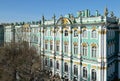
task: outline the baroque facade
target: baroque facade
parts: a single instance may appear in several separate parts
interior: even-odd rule
[[[38,53],[41,57],[41,62],[43,66],[40,68],[52,71],[52,75],[57,75],[61,78],[66,80],[66,81],[70,80],[75,81],[111,81],[115,78],[119,78],[120,79],[120,43],[119,38],[120,40],[120,34],[118,30],[120,29],[119,23],[119,19],[114,16],[113,12],[112,11],[109,18],[108,13],[107,7],[104,12],[104,14],[102,17],[96,10],[95,15],[90,15],[90,11],[88,9],[77,13],[77,17],[72,16],[74,15],[69,14],[64,17],[62,16],[58,19],[56,19],[55,14],[51,20],[46,20],[43,15],[41,22],[37,23],[32,23],[17,24],[6,26],[4,28],[4,41],[6,42],[10,42],[13,40],[17,42],[22,41],[20,40],[28,41],[30,45],[35,47],[37,49]]]

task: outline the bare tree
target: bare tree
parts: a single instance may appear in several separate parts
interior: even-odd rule
[[[18,43],[12,42],[13,43],[9,43],[5,44],[5,46],[0,48],[0,79],[1,77],[0,81],[17,81],[19,79],[21,81],[32,81],[33,77],[34,79],[36,75],[36,73],[39,69],[40,65],[39,67],[40,63],[39,65],[40,61],[39,63],[39,56],[38,56],[35,48],[31,47],[28,46],[30,45],[26,42],[22,42]],[[4,77],[8,76],[7,77],[7,78]]]

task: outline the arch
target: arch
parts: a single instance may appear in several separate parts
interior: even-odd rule
[[[58,25],[65,24],[72,24],[71,20],[67,18],[63,17],[62,17],[58,19],[57,23]]]

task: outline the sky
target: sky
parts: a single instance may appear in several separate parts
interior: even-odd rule
[[[120,0],[0,0],[0,23],[11,22],[21,22],[23,21],[28,22],[33,21],[37,21],[41,20],[42,15],[46,16],[45,17],[45,19],[51,19],[53,17],[54,13],[59,19],[60,15],[64,15],[63,16],[69,13],[74,15],[75,16],[78,11],[83,11],[81,10],[89,9],[93,15],[95,14],[95,10],[98,10],[100,14],[104,15],[104,8],[107,7],[109,11],[113,11],[116,16],[119,17],[120,17]]]

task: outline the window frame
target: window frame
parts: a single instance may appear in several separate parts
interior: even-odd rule
[[[65,30],[64,32],[64,36],[68,36],[68,30]]]
[[[91,72],[91,80],[93,81],[97,81],[97,74],[95,69],[92,69]]]

